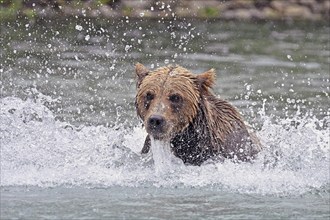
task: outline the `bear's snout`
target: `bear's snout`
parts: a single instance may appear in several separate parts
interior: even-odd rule
[[[164,117],[160,115],[153,115],[151,116],[150,116],[147,122],[147,130],[149,130],[150,134],[156,138],[159,136],[163,136],[162,135],[165,131],[165,127],[166,121]]]

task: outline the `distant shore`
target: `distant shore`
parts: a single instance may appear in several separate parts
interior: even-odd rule
[[[63,17],[73,17],[106,18],[110,19],[123,17],[136,18],[172,19],[177,18],[223,19],[226,20],[304,20],[329,22],[330,16],[330,0],[164,0],[160,1],[154,0],[87,0],[82,1],[74,0],[64,0],[60,1],[54,0],[20,0],[16,1],[4,0],[0,2],[0,17],[1,21],[10,20],[24,17],[30,19],[54,18]]]

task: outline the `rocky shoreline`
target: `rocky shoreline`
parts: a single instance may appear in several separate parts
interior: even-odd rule
[[[161,0],[101,0],[95,1],[91,0],[83,1],[73,0],[69,1],[43,0],[24,0],[20,1],[2,1],[0,4],[0,20],[12,19],[19,17],[26,17],[31,19],[40,18],[54,18],[66,16],[68,17],[73,16],[97,18],[118,18],[122,17],[139,18],[160,18],[164,19],[183,18],[217,19],[234,20],[301,20],[322,21],[329,22],[330,16],[330,0]]]

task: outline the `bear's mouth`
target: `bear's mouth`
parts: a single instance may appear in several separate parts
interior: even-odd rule
[[[149,132],[149,136],[150,134],[155,141],[156,140],[163,141],[168,139],[166,135],[156,134],[151,134]]]
[[[147,133],[151,136],[156,140],[165,140],[170,139],[168,133],[164,130],[159,130],[151,127],[147,127]]]

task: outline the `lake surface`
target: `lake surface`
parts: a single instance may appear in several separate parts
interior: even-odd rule
[[[30,22],[22,20],[14,22],[2,22],[0,28],[0,63],[1,85],[0,117],[1,165],[1,219],[330,219],[330,213],[330,116],[329,94],[330,86],[330,60],[329,25],[320,23],[255,23],[190,20],[114,20],[65,19],[61,20]],[[198,167],[173,165],[163,172],[157,172],[152,160],[152,155],[143,156],[139,154],[146,134],[135,112],[134,100],[135,94],[134,65],[138,61],[151,69],[168,64],[180,64],[195,73],[201,73],[213,67],[217,72],[217,82],[213,92],[235,105],[242,113],[247,121],[255,128],[264,148],[254,163],[208,163]]]

